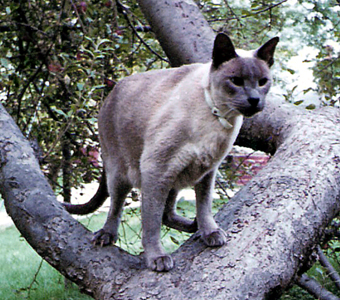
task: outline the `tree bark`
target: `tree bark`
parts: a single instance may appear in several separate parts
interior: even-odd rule
[[[42,173],[31,149],[12,119],[0,104],[0,188],[5,200],[6,209],[25,238],[41,256],[68,278],[76,283],[86,292],[99,299],[276,299],[304,270],[310,254],[321,237],[326,226],[340,210],[339,194],[340,174],[340,134],[338,130],[340,119],[339,109],[325,108],[311,112],[299,109],[292,105],[269,99],[265,110],[254,118],[246,120],[237,143],[275,154],[265,168],[256,176],[217,214],[216,219],[229,236],[227,245],[220,248],[208,248],[194,235],[174,253],[175,267],[172,271],[160,274],[147,270],[141,257],[133,256],[114,246],[102,248],[91,245],[91,233],[69,215],[56,200]],[[190,1],[161,1],[139,0],[141,6],[148,9],[150,15],[157,15],[165,4],[167,11],[158,21],[149,21],[159,36],[172,37],[171,48],[176,41],[182,45],[172,54],[167,52],[174,65],[187,62],[188,58],[180,50],[190,48],[204,22],[202,15],[193,13],[193,25],[184,34],[171,26],[172,22],[186,24],[191,18],[190,14],[183,12],[182,17],[174,17],[179,11],[195,5]],[[213,35],[212,30],[200,42],[205,47],[196,49],[201,54],[188,61],[193,62],[208,59]]]
[[[197,62],[207,62],[211,59],[214,37],[213,31],[206,20],[203,17],[195,2],[191,0],[179,1],[169,0],[137,0],[145,16],[149,22],[160,44],[170,60],[172,67],[177,67],[185,64],[189,64]]]

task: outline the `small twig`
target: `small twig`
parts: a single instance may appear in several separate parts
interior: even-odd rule
[[[128,23],[129,26],[132,30],[136,36],[150,52],[158,57],[159,59],[168,63],[170,63],[169,60],[168,60],[164,58],[149,46],[139,34],[136,29],[134,25],[131,22],[127,14],[125,7],[118,1],[116,1],[117,5],[119,6],[124,17]]]
[[[40,72],[45,63],[45,61],[42,61],[42,62],[39,66],[35,71],[31,77],[26,81],[26,84],[25,84],[17,98],[18,102],[17,115],[17,121],[19,121],[21,112],[21,109],[22,99],[27,90],[30,85]],[[46,53],[46,57],[48,54],[52,47],[50,47]]]
[[[231,177],[233,178],[239,170],[240,168],[245,162],[247,160],[255,153],[257,152],[255,151],[252,152],[248,154],[244,157],[243,158],[239,163],[235,169],[234,169],[232,174]],[[243,172],[243,175],[247,173],[245,172]]]
[[[331,61],[325,66],[321,69],[316,72],[315,75],[318,75],[323,72],[323,71],[331,66],[339,60],[340,56],[337,57],[333,59],[331,59]]]
[[[233,13],[235,16],[236,17],[232,17],[223,19],[213,19],[207,21],[209,22],[226,21],[235,20],[239,20],[243,18],[247,18],[252,17],[254,16],[262,13],[272,9],[288,1],[289,0],[284,0],[280,2],[269,7],[264,8],[264,9],[253,13],[248,15],[237,16]],[[229,8],[229,5],[228,6]]]
[[[219,187],[223,192],[225,196],[229,199],[230,199],[229,195],[228,195],[227,191],[224,186],[219,179],[216,178],[216,182]]]
[[[83,33],[87,34],[86,28],[85,28],[83,23],[78,12],[77,6],[75,4],[72,0],[70,0],[72,6],[74,10],[78,20],[81,26]]]
[[[30,297],[30,295],[33,284],[37,282],[37,280],[36,280],[38,275],[40,271],[44,260],[42,259],[35,274],[33,279],[31,283],[27,289],[28,289],[28,300]]]
[[[340,300],[340,298],[339,298],[330,292],[325,288],[319,284],[316,280],[309,277],[305,274],[304,274],[296,281],[299,286],[307,291],[316,298],[320,300]]]
[[[328,260],[326,256],[323,252],[319,244],[317,247],[317,253],[319,257],[320,264],[325,268],[327,273],[335,284],[340,291],[340,276]]]
[[[229,4],[227,0],[224,0],[225,5],[226,5],[231,12],[235,17],[241,25],[242,27],[243,25],[241,18],[234,12],[232,8]]]
[[[264,9],[257,12],[252,15],[254,15],[262,13],[272,9],[288,1],[289,0],[284,0],[280,2]]]
[[[28,27],[29,28],[43,35],[48,37],[53,38],[53,36],[50,36],[45,32],[36,27],[26,23],[19,22],[15,22],[15,24],[22,26]]]
[[[66,133],[71,125],[73,121],[72,117],[70,117],[64,129],[60,130],[51,147],[50,148],[43,157],[42,160],[46,160],[50,155],[60,141],[61,139]]]
[[[257,151],[254,151],[250,153],[243,157],[243,158],[236,168],[235,169],[234,174],[233,172],[233,176],[245,162],[247,160]]]

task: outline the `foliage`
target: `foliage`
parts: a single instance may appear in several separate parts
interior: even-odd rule
[[[161,49],[151,34],[143,31],[146,27],[141,20],[141,14],[135,2],[129,2],[130,6],[110,1],[84,1],[78,2],[62,0],[42,1],[1,1],[0,24],[0,68],[1,72],[0,89],[0,98],[16,121],[22,131],[36,146],[37,152],[43,168],[56,190],[63,188],[64,195],[69,201],[70,186],[75,187],[84,182],[89,182],[98,177],[98,141],[96,125],[96,117],[98,108],[118,79],[134,72],[163,67],[169,65],[159,56],[153,56],[157,51],[161,53]],[[145,46],[155,48],[153,54]]]
[[[313,60],[315,64],[313,68],[314,75],[317,86],[315,90],[320,94],[320,98],[323,105],[339,106],[340,102],[339,94],[340,90],[340,48],[334,46],[339,45],[340,39],[340,6],[339,1],[325,0],[327,1],[309,1],[309,6],[305,5],[306,12],[302,21],[304,25],[304,36],[308,45],[318,49],[318,53]],[[305,2],[301,0],[298,2],[302,3]]]
[[[221,1],[211,1],[200,1],[199,4],[203,13],[206,15],[208,21],[216,31],[223,31],[232,36],[235,44],[238,48],[251,49],[261,45],[268,37],[268,35],[273,36],[278,34],[282,29],[285,23],[282,12],[279,8],[285,1],[263,1],[259,0],[247,1],[229,1],[225,0]]]

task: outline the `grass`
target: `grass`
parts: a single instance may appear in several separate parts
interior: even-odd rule
[[[21,236],[16,228],[13,226],[1,231],[0,232],[0,264],[1,268],[0,277],[0,299],[5,300],[33,299],[36,300],[61,300],[65,299],[72,300],[81,300],[92,299],[91,297],[81,294],[74,284],[68,289],[65,288],[64,277],[44,261],[40,257],[28,244]]]

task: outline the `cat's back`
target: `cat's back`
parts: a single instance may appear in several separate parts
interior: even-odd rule
[[[173,98],[174,93],[180,94],[184,91],[192,91],[195,87],[187,82],[196,82],[200,80],[200,75],[203,64],[193,64],[175,68],[155,70],[142,73],[138,73],[127,77],[118,82],[106,99],[99,113],[99,123],[103,123],[113,122],[117,124],[121,124],[125,122],[134,122],[134,126],[138,126],[143,127],[147,119],[154,115],[159,109],[170,102],[173,102]],[[194,77],[198,78],[196,81]]]
[[[138,73],[127,77],[120,81],[115,87],[114,92],[117,95],[123,96],[123,98],[130,97],[134,98],[141,93],[144,95],[155,92],[164,94],[175,88],[180,85],[185,81],[186,77],[190,77],[198,70],[204,65],[202,64],[192,64],[190,65],[186,65],[176,68],[153,70],[142,73]]]

